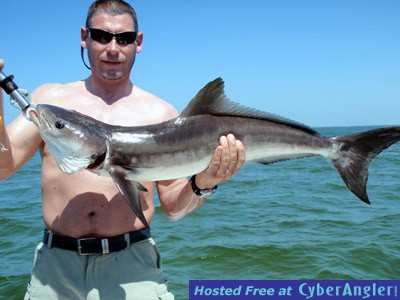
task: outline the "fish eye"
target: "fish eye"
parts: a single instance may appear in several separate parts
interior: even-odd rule
[[[55,123],[55,127],[58,129],[60,129],[64,128],[65,125],[63,121],[57,120]]]

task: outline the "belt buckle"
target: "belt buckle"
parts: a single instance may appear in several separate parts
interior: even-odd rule
[[[109,246],[109,242],[107,238],[99,240],[95,238],[83,238],[77,240],[78,251],[79,255],[92,255],[102,253],[102,254],[106,254],[110,252]],[[94,252],[88,252],[82,251],[83,246],[84,248],[84,243],[88,241],[100,241],[101,245],[101,253],[100,251]]]
[[[78,253],[80,255],[91,255],[98,254],[95,252],[85,252],[85,250],[84,248],[82,252],[82,248],[84,247],[85,242],[90,241],[96,240],[96,238],[80,238],[82,239],[77,239]]]

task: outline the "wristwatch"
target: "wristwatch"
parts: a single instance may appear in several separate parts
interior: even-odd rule
[[[218,187],[218,185],[217,185],[211,189],[201,189],[197,186],[195,181],[196,175],[193,175],[190,180],[191,182],[191,186],[194,193],[195,194],[201,198],[205,199],[208,198],[213,195],[216,191]]]

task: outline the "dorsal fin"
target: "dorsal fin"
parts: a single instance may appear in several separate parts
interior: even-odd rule
[[[185,117],[207,114],[219,116],[229,116],[253,118],[265,120],[295,128],[314,134],[318,133],[315,130],[305,125],[280,116],[244,106],[236,103],[227,98],[224,92],[224,81],[220,78],[218,78],[213,81],[209,82],[206,86],[201,89],[182,112],[180,116]]]

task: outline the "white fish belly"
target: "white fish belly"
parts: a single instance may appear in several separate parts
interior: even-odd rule
[[[200,172],[207,168],[211,161],[211,156],[194,161],[184,161],[178,164],[172,162],[171,165],[164,165],[156,166],[149,168],[138,168],[133,172],[128,173],[127,177],[130,179],[140,181],[154,181],[174,179],[191,176]]]
[[[128,173],[128,178],[130,179],[144,181],[153,181],[174,179],[183,177],[187,177],[205,170],[211,162],[212,154],[205,156],[203,151],[202,155],[199,152],[198,155],[188,155],[183,159],[183,155],[178,159],[170,157],[169,160],[165,158],[160,159],[160,163],[151,167],[137,168],[132,172]],[[255,161],[261,161],[264,163],[271,163],[273,162],[316,155],[321,155],[327,157],[331,151],[325,148],[316,148],[304,146],[273,143],[265,143],[267,144],[249,145],[246,148],[246,162]]]

